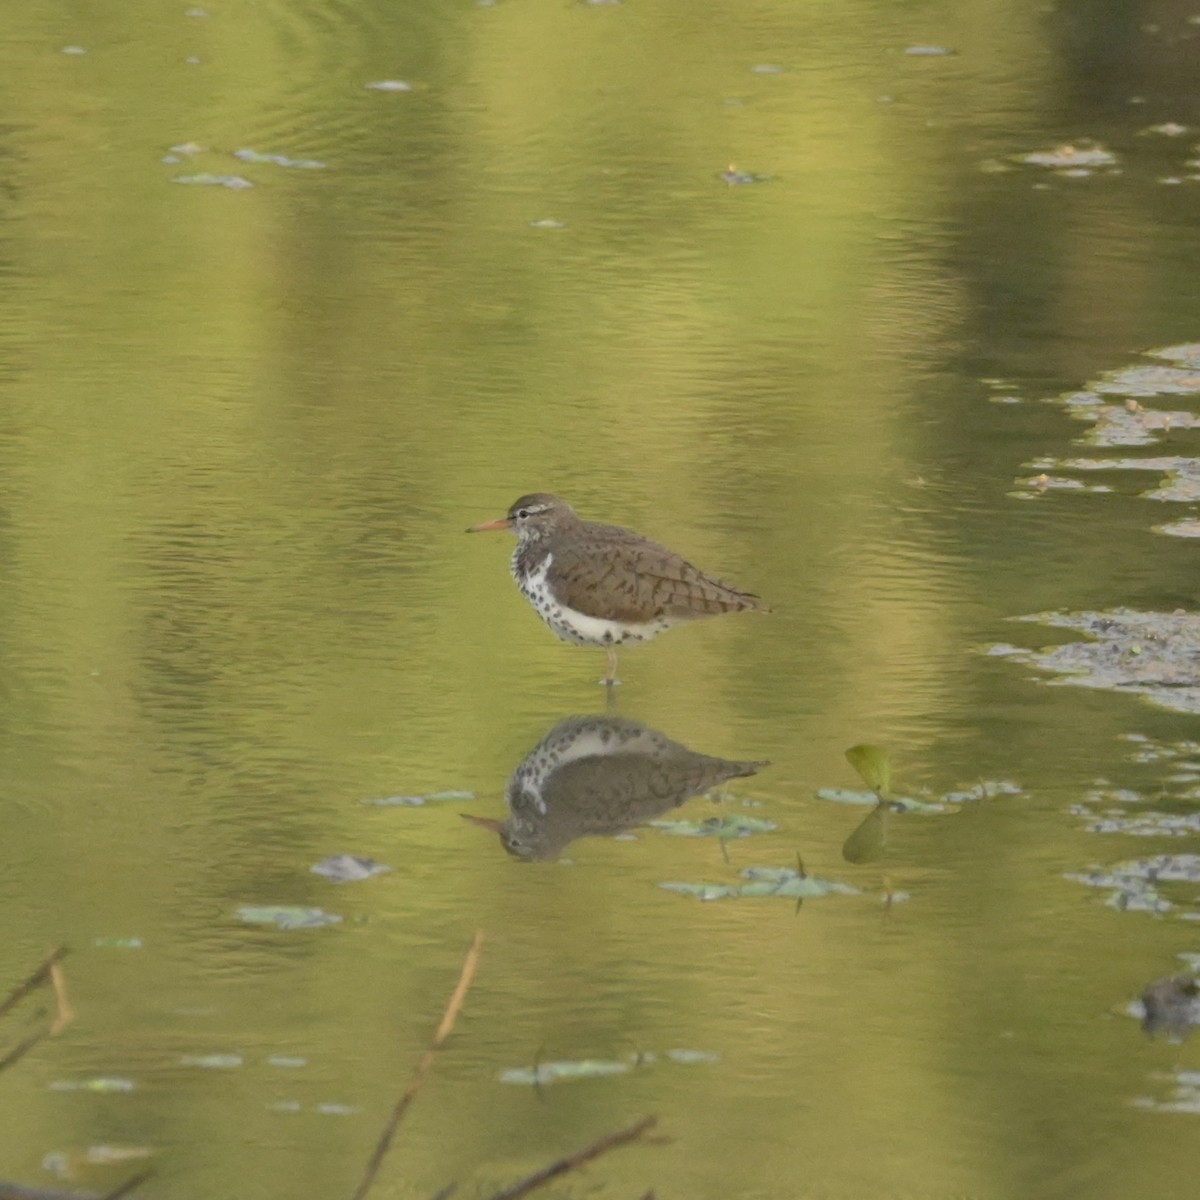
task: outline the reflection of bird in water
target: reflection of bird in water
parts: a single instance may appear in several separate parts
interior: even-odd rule
[[[728,585],[698,569],[675,552],[629,529],[583,521],[567,503],[549,494],[537,493],[518,498],[503,518],[473,526],[468,532],[511,529],[518,541],[510,569],[521,591],[558,638],[581,645],[600,646],[608,649],[608,672],[605,682],[615,684],[616,647],[626,641],[643,642],[678,624],[710,616],[746,610],[770,611],[758,597]]]
[[[582,836],[610,835],[646,822],[683,803],[686,799],[733,778],[752,775],[769,763],[765,761],[731,761],[699,754],[633,720],[596,715],[569,717],[552,728],[515,770],[505,794],[511,813],[505,821],[467,816],[468,820],[497,832],[506,850],[525,861],[555,858],[571,841]]]

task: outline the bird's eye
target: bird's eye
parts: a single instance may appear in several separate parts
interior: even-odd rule
[[[526,519],[530,514],[529,509],[521,509],[516,513],[517,519]]]

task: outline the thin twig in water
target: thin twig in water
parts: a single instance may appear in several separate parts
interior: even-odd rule
[[[451,1031],[461,1009],[475,973],[483,940],[482,931],[477,931],[465,957],[459,979],[432,1040],[418,1064],[408,1086],[396,1104],[367,1165],[362,1178],[351,1199],[362,1200],[368,1193],[390,1147],[396,1131],[410,1104],[416,1096],[444,1041]]]
[[[490,1200],[518,1200],[544,1184],[561,1175],[574,1170],[605,1153],[619,1146],[637,1141],[657,1123],[657,1117],[650,1116],[623,1130],[604,1136],[578,1152],[558,1160],[507,1189],[494,1195]]]
[[[4,1015],[22,999],[42,983],[49,975],[53,966],[67,953],[67,946],[59,946],[20,984],[16,987],[0,1005],[0,1016]]]
[[[105,1194],[102,1200],[117,1200],[130,1194],[143,1183],[155,1175],[154,1169],[147,1169],[131,1177],[114,1190]]]

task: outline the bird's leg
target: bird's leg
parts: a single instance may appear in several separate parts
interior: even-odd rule
[[[617,660],[617,652],[615,647],[609,646],[607,649],[607,657],[608,667],[606,677],[601,681],[607,688],[611,689],[619,685],[620,681],[616,678]]]

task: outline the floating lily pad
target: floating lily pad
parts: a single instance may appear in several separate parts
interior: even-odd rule
[[[720,885],[703,883],[667,882],[659,884],[661,888],[707,901],[738,897],[784,896],[795,899],[820,897],[831,894],[858,894],[859,889],[839,882],[825,880],[787,868],[751,867],[740,873],[745,883],[738,885]]]
[[[365,805],[383,807],[414,807],[436,802],[457,801],[461,802],[474,800],[476,796],[474,792],[458,790],[446,790],[427,794],[397,795],[375,798],[367,798],[360,801]]]
[[[180,1065],[210,1069],[234,1069],[245,1065],[243,1056],[236,1054],[209,1054],[207,1055],[185,1055],[180,1058]]]
[[[238,918],[245,923],[273,925],[283,930],[291,930],[305,928],[315,928],[342,922],[342,917],[315,907],[275,905],[258,906],[252,905],[242,905],[236,910]]]
[[[501,1083],[523,1085],[544,1085],[565,1080],[572,1080],[601,1077],[628,1073],[632,1068],[632,1063],[625,1061],[581,1060],[577,1061],[557,1061],[540,1063],[535,1067],[524,1067],[505,1070],[499,1074],[498,1078]]]
[[[390,872],[391,868],[372,859],[344,854],[340,854],[326,858],[309,869],[313,872],[338,883],[361,881],[379,874]]]
[[[721,838],[741,838],[778,829],[773,821],[735,814],[727,814],[699,821],[683,820],[653,820],[648,824],[664,833],[676,836],[698,837],[713,836]]]

